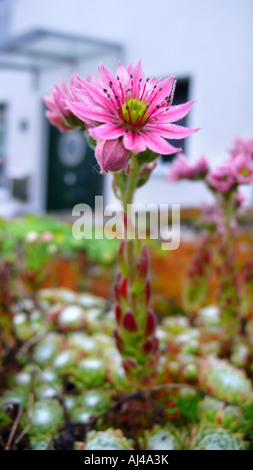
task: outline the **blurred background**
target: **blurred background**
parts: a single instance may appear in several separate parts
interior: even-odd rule
[[[197,102],[184,123],[191,127],[200,127],[201,131],[185,140],[184,150],[190,160],[194,160],[205,154],[213,167],[226,158],[226,151],[238,136],[247,137],[253,134],[253,59],[252,54],[253,32],[253,0],[214,0],[204,2],[200,0],[155,0],[129,0],[125,2],[117,0],[70,0],[0,0],[0,155],[2,163],[0,167],[0,215],[10,216],[33,212],[65,212],[72,209],[75,204],[83,202],[93,205],[95,195],[104,195],[106,203],[114,201],[110,183],[110,175],[100,176],[94,155],[78,132],[61,134],[47,122],[44,116],[43,97],[64,74],[67,81],[75,69],[83,77],[96,72],[98,63],[102,62],[114,72],[120,59],[126,66],[132,59],[135,64],[141,58],[145,76],[163,77],[174,74],[178,82],[175,103],[193,99]],[[161,157],[149,185],[139,190],[137,198],[140,202],[170,203],[174,202],[186,207],[194,207],[210,200],[210,196],[201,184],[182,182],[175,185],[168,182],[167,174],[170,163],[168,158]],[[247,194],[251,202],[251,188]]]

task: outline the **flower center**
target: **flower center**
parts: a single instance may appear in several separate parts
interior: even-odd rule
[[[139,101],[139,99],[127,98],[125,103],[122,106],[122,114],[126,123],[128,123],[131,125],[143,125],[147,119],[148,115],[147,111],[148,107],[144,102],[145,101]]]
[[[245,168],[245,169],[240,170],[240,174],[245,177],[246,177],[246,178],[250,176],[250,174],[249,170]]]

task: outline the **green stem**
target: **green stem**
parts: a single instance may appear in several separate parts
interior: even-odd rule
[[[123,196],[123,208],[125,213],[128,216],[127,221],[127,225],[131,224],[134,228],[134,222],[132,218],[131,210],[128,210],[128,205],[133,203],[133,199],[135,190],[137,185],[141,166],[134,154],[133,154],[131,158],[131,172],[128,178],[128,182],[125,190],[125,194]],[[127,265],[128,277],[131,283],[133,282],[135,274],[135,268],[136,264],[135,255],[135,239],[126,239],[126,261]]]
[[[123,199],[123,208],[125,213],[127,213],[127,206],[128,204],[132,204],[133,200],[134,193],[137,185],[139,174],[141,166],[138,160],[134,154],[133,154],[131,158],[131,170],[132,170],[129,176],[128,177],[128,181],[127,185]]]

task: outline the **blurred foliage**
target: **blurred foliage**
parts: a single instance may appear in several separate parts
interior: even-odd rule
[[[94,238],[88,240],[84,238],[80,240],[75,239],[72,234],[72,228],[71,223],[62,221],[58,218],[49,216],[40,216],[32,214],[25,217],[9,220],[0,219],[0,240],[1,256],[9,262],[14,262],[18,255],[20,246],[22,249],[22,244],[26,242],[30,234],[35,234],[42,236],[49,233],[52,234],[52,239],[48,245],[52,250],[53,245],[57,251],[64,256],[71,256],[74,252],[86,251],[88,260],[92,261],[96,261],[102,264],[109,264],[115,260],[119,243],[118,240],[109,240],[105,238],[98,240]],[[27,254],[33,267],[42,260],[46,252],[44,242],[42,250],[37,242],[36,250],[41,249],[40,256],[37,252],[37,257],[33,256],[31,249],[27,249]]]

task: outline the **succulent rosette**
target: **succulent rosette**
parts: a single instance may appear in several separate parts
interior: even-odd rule
[[[105,431],[92,431],[87,434],[86,438],[86,442],[84,448],[86,450],[131,450],[133,449],[131,440],[127,439],[119,429],[114,429],[110,428]],[[78,448],[81,450],[81,447]]]
[[[193,433],[190,445],[190,450],[219,450],[223,451],[228,450],[246,450],[246,444],[243,440],[241,434],[234,434],[224,429],[218,429],[210,427],[203,425],[201,425],[193,431]]]
[[[232,366],[228,361],[219,359],[212,356],[208,356],[200,360],[199,367],[199,383],[201,388],[223,400],[243,404],[251,403],[253,399],[253,394],[251,381],[246,376],[245,372]]]

